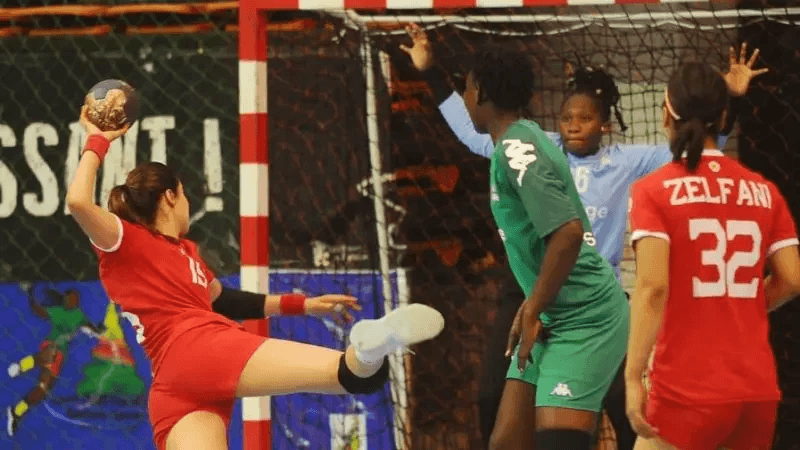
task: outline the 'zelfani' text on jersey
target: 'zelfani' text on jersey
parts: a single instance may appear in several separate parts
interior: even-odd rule
[[[591,225],[576,190],[565,155],[534,122],[521,120],[511,125],[497,144],[491,162],[490,186],[492,211],[504,242],[512,270],[524,291],[529,294],[539,273],[546,249],[546,237],[571,220],[580,220],[585,231],[584,242],[574,269],[559,293],[558,298],[542,313],[542,321],[549,326],[561,326],[595,321],[618,314],[627,307],[611,266],[594,248],[596,241],[591,231]]]

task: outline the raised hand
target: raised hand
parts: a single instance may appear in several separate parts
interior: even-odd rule
[[[88,107],[84,105],[81,110],[80,119],[80,123],[83,124],[87,131],[87,135],[90,136],[96,134],[102,135],[110,142],[124,135],[129,129],[131,125],[127,124],[122,128],[118,130],[106,131],[101,131],[99,127],[92,123],[88,118]]]
[[[349,311],[354,310],[359,311],[361,308],[356,298],[351,296],[334,294],[332,295],[324,295],[316,297],[308,298],[305,303],[305,311],[307,315],[318,316],[338,316],[349,322],[353,320],[353,318]]]
[[[412,23],[406,26],[406,30],[412,41],[412,46],[400,45],[400,49],[409,55],[415,68],[420,71],[427,71],[434,63],[432,47],[428,39],[427,34],[419,25]]]
[[[747,91],[751,80],[757,76],[769,71],[768,68],[753,70],[752,67],[758,61],[759,49],[755,49],[749,59],[746,59],[747,53],[747,43],[745,42],[741,47],[738,56],[734,47],[730,47],[729,52],[729,70],[723,76],[727,85],[730,95],[736,97],[744,95]]]

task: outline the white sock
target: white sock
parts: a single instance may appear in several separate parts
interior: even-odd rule
[[[366,365],[380,365],[386,355],[379,351],[360,351],[354,347],[354,354],[357,360],[362,363]]]

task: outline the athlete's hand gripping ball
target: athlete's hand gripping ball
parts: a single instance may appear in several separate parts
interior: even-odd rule
[[[87,131],[87,135],[91,136],[96,134],[104,136],[109,142],[111,142],[125,134],[131,126],[129,124],[125,124],[121,129],[106,131],[102,130],[89,119],[89,110],[88,106],[84,105],[81,110],[80,121],[83,124]]]
[[[139,101],[137,91],[124,81],[111,79],[99,82],[89,90],[85,98],[84,106],[86,107],[88,120],[103,132],[119,130],[131,125],[137,120],[139,112]]]
[[[530,302],[526,300],[519,308],[511,328],[506,353],[507,358],[511,354],[519,341],[519,346],[517,362],[519,370],[523,372],[528,361],[531,361],[531,352],[536,341],[542,332],[543,326],[542,322],[534,315]]]
[[[360,311],[362,307],[358,304],[358,300],[352,296],[332,294],[309,298],[305,301],[305,310],[306,314],[314,316],[338,316],[348,322],[352,321],[353,317],[350,313],[351,310]]]

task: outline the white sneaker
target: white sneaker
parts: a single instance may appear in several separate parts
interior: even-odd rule
[[[9,377],[13,378],[19,375],[21,369],[19,364],[17,363],[13,363],[9,365],[8,370]]]
[[[437,310],[425,305],[416,303],[397,308],[380,319],[370,319],[362,320],[354,324],[350,332],[350,342],[356,350],[356,354],[361,361],[368,364],[379,361],[398,350],[420,342],[432,339],[440,334],[444,327],[444,318]]]

